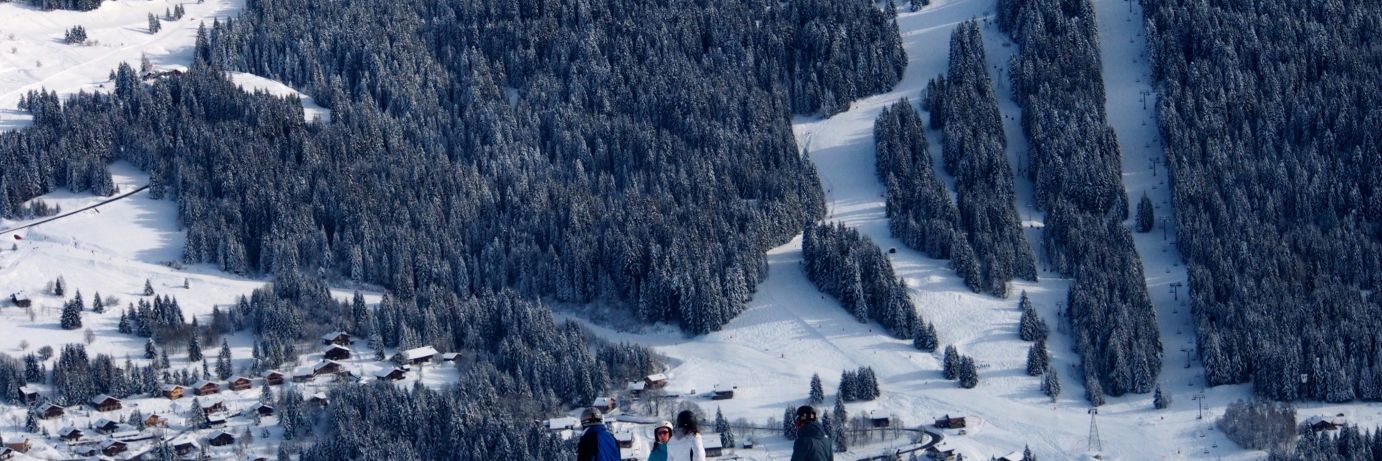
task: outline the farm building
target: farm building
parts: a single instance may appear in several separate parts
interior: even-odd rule
[[[708,458],[718,457],[723,456],[725,448],[722,444],[721,434],[715,433],[710,434],[706,434],[703,438],[703,444],[706,456]]]
[[[1332,430],[1338,429],[1346,425],[1347,421],[1343,414],[1340,413],[1335,416],[1330,417],[1318,415],[1307,418],[1304,423],[1305,427],[1312,431],[1316,432]]]
[[[350,359],[352,355],[351,349],[345,346],[334,344],[324,347],[322,353],[324,358],[330,360],[343,360]]]
[[[605,397],[603,396],[595,398],[591,405],[592,407],[600,409],[603,412],[610,412],[618,407],[616,400],[612,397]]]
[[[315,371],[313,367],[303,367],[295,370],[292,376],[292,382],[303,383],[312,381],[316,376]]]
[[[214,382],[203,380],[194,384],[192,389],[195,395],[202,396],[215,394],[220,392],[220,385]]]
[[[103,418],[101,418],[92,423],[92,428],[100,433],[107,434],[114,432],[119,427],[119,423]]]
[[[226,412],[227,410],[225,403],[219,400],[209,400],[207,401],[200,402],[200,406],[203,412],[207,414]]]
[[[179,456],[186,456],[200,450],[200,444],[189,438],[175,441],[171,445],[175,453]]]
[[[219,414],[213,414],[207,416],[207,421],[203,427],[210,428],[214,428],[223,427],[228,423],[225,417]]]
[[[644,379],[645,389],[660,389],[666,386],[669,382],[669,377],[665,374],[659,373],[646,376]]]
[[[259,404],[255,409],[256,413],[262,416],[272,416],[276,413],[274,407],[266,404]]]
[[[454,362],[460,358],[460,353],[451,352],[441,354],[442,361],[447,362]]]
[[[169,424],[167,419],[156,414],[150,414],[144,421],[144,425],[147,427],[165,427]]]
[[[80,440],[84,435],[83,431],[73,427],[67,426],[59,430],[57,434],[61,440],[72,442],[71,441]]]
[[[13,304],[17,307],[24,308],[31,307],[32,303],[31,299],[26,295],[22,292],[11,293],[10,299]]]
[[[327,395],[323,392],[318,392],[311,395],[308,400],[311,404],[312,403],[324,406],[329,403],[329,399]]]
[[[726,400],[733,399],[735,391],[732,389],[727,390],[717,390],[713,391],[711,398],[713,400]]]
[[[353,343],[349,334],[342,331],[336,331],[321,336],[322,345],[336,345],[347,346]]]
[[[868,420],[870,427],[877,428],[887,428],[891,426],[891,418],[869,418]]]
[[[400,352],[394,356],[394,361],[401,364],[422,364],[430,361],[440,353],[433,346],[425,346]]]
[[[941,429],[958,429],[967,427],[964,417],[952,418],[948,414],[941,418],[934,421],[934,426]]]
[[[344,366],[340,363],[333,360],[324,360],[313,367],[312,371],[313,375],[317,376],[335,374],[341,373],[344,369]]]
[[[97,411],[104,412],[114,411],[122,409],[122,404],[120,400],[105,394],[101,394],[91,399],[90,403]]]
[[[27,437],[18,441],[10,440],[4,441],[3,448],[11,450],[18,453],[27,453],[32,447],[30,440]]]

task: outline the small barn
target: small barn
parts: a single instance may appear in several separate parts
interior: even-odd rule
[[[887,428],[891,426],[891,418],[884,418],[872,417],[867,419],[871,428]]]
[[[649,375],[644,378],[645,389],[660,389],[666,387],[669,382],[669,377],[663,373],[658,373],[656,374]]]
[[[376,378],[383,381],[398,381],[406,378],[406,373],[403,369],[395,367],[389,370],[375,374]]]
[[[1319,415],[1313,416],[1307,419],[1304,424],[1306,428],[1314,432],[1319,432],[1323,431],[1336,430],[1346,425],[1347,421],[1342,413],[1340,413],[1332,417]]]
[[[37,402],[41,396],[40,390],[30,385],[20,386],[19,390],[21,398],[25,404],[33,404]]]
[[[417,348],[411,349],[400,352],[394,356],[394,361],[401,364],[422,364],[430,361],[440,353],[433,346],[424,346]]]
[[[329,404],[329,399],[327,395],[323,392],[318,392],[311,395],[308,400],[311,403],[323,406]]]
[[[1024,455],[1022,451],[1013,451],[1008,454],[1001,457],[994,458],[994,461],[1021,461],[1024,459]]]
[[[722,444],[721,434],[715,433],[704,435],[703,442],[704,450],[707,458],[710,458],[723,456],[725,448]]]
[[[92,398],[90,402],[93,407],[98,411],[103,412],[116,411],[122,409],[122,404],[120,400],[105,394],[101,394]]]
[[[119,427],[119,423],[103,418],[101,418],[92,423],[92,428],[100,433],[107,434],[114,432]]]
[[[960,429],[966,427],[965,419],[962,417],[951,418],[948,414],[941,418],[935,420],[934,425],[936,428],[945,429]]]
[[[27,453],[32,447],[30,440],[27,438],[17,441],[10,440],[4,442],[3,447],[18,453]]]
[[[347,346],[353,343],[349,334],[343,331],[337,331],[328,333],[321,336],[322,345],[333,345]]]
[[[68,426],[60,429],[57,434],[61,440],[67,441],[69,442],[79,440],[84,436],[83,431],[74,427]]]
[[[271,371],[266,374],[264,378],[266,383],[272,386],[282,385],[284,381],[285,377],[284,373],[277,371]]]
[[[733,399],[735,391],[732,388],[727,390],[716,390],[712,392],[711,399],[714,400],[726,400]]]
[[[50,402],[39,405],[38,411],[42,418],[47,419],[62,417],[65,413],[65,408]]]
[[[262,416],[273,416],[275,413],[275,407],[265,404],[259,404],[255,409],[256,413]]]
[[[107,440],[100,443],[100,452],[106,456],[115,456],[126,451],[128,447],[126,443],[118,440]]]
[[[223,446],[230,445],[236,442],[236,437],[231,433],[224,431],[215,431],[208,438],[208,444],[212,446]]]
[[[201,408],[204,413],[208,414],[225,412],[227,411],[227,407],[223,401],[217,400],[200,401]]]
[[[451,352],[441,354],[441,358],[443,362],[454,362],[460,358],[460,353]]]
[[[311,382],[316,376],[314,367],[306,367],[295,370],[291,381],[298,383],[302,383]]]
[[[641,395],[646,388],[646,384],[642,381],[635,381],[633,382],[629,382],[626,387],[626,390],[634,396]]]
[[[227,384],[232,391],[241,391],[248,390],[253,386],[253,382],[250,378],[242,376],[235,376],[230,379]]]
[[[203,427],[210,428],[217,428],[226,426],[227,422],[226,418],[219,414],[213,414],[207,416],[207,421]]]
[[[332,344],[323,348],[322,354],[325,359],[332,360],[343,360],[350,359],[352,355],[351,349],[345,346],[336,344]]]
[[[32,303],[31,299],[28,296],[21,292],[11,293],[10,300],[16,307],[23,308],[31,307]]]
[[[220,384],[213,382],[204,380],[198,382],[193,385],[193,391],[195,395],[202,396],[216,394],[220,392]]]
[[[177,400],[184,396],[185,390],[183,386],[176,384],[165,384],[160,387],[160,393],[166,398],[170,400]]]
[[[145,427],[165,427],[169,424],[167,419],[156,414],[152,414],[145,418],[144,423]]]

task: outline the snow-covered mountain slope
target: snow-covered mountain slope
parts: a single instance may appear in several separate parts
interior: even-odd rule
[[[955,0],[935,2],[919,12],[903,12],[898,19],[910,62],[902,81],[889,93],[857,100],[848,111],[825,119],[799,118],[795,124],[798,143],[819,169],[829,206],[827,221],[838,221],[859,229],[885,250],[898,249],[890,258],[924,317],[936,324],[943,345],[951,344],[980,362],[980,386],[967,391],[940,377],[940,356],[916,351],[907,342],[891,339],[877,325],[859,324],[832,299],[821,295],[802,273],[799,239],[770,251],[770,272],[746,312],[719,332],[686,340],[674,332],[628,333],[596,328],[608,337],[650,344],[673,359],[672,389],[704,391],[714,386],[739,386],[734,400],[701,403],[722,408],[728,416],[760,421],[780,416],[787,405],[803,403],[811,374],[819,373],[826,382],[828,405],[842,370],[868,365],[877,371],[884,393],[878,401],[848,405],[852,415],[897,416],[909,426],[927,425],[944,414],[977,416],[987,423],[960,436],[952,430],[943,444],[960,450],[967,459],[989,459],[1029,445],[1042,459],[1076,459],[1089,455],[1090,418],[1080,383],[1072,369],[1076,361],[1068,332],[1058,328],[1048,344],[1065,389],[1054,405],[1039,390],[1039,378],[1024,375],[1027,343],[1017,339],[1017,300],[972,294],[946,265],[909,249],[889,235],[883,201],[884,189],[874,174],[873,122],[881,109],[903,97],[916,103],[928,80],[945,72],[948,61],[948,38],[954,26],[973,17],[980,20],[1018,187],[1018,207],[1031,243],[1040,245],[1042,213],[1034,209],[1031,183],[1024,176],[1026,142],[1008,83],[1008,62],[1016,47],[992,23],[992,0]],[[1105,459],[1253,459],[1262,453],[1242,450],[1212,429],[1212,421],[1227,403],[1250,394],[1246,386],[1227,386],[1206,391],[1204,419],[1198,419],[1203,370],[1196,361],[1187,368],[1185,349],[1193,347],[1194,338],[1185,301],[1185,270],[1173,245],[1173,228],[1163,236],[1161,217],[1171,213],[1164,166],[1151,166],[1161,155],[1153,100],[1150,90],[1140,7],[1120,0],[1097,0],[1109,118],[1122,143],[1125,186],[1134,202],[1145,192],[1157,204],[1157,229],[1135,236],[1159,319],[1166,351],[1161,384],[1175,401],[1170,410],[1153,410],[1150,394],[1114,398],[1098,410],[1098,429]],[[1069,282],[1050,272],[1042,272],[1039,283],[1016,282],[1011,292],[1027,291],[1044,318],[1058,326]],[[880,446],[851,450],[852,457],[882,454]],[[928,132],[938,165],[941,138]],[[769,460],[784,453],[743,453]],[[1178,297],[1171,293],[1171,283],[1181,283]],[[1334,409],[1301,412],[1301,417]]]

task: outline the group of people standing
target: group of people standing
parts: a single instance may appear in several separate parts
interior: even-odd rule
[[[663,420],[654,430],[654,442],[647,461],[706,461],[706,456],[698,420],[692,411],[681,411],[677,416],[675,424]],[[809,405],[797,408],[795,425],[798,429],[798,436],[793,447],[792,461],[833,461],[833,446],[817,416],[815,409]],[[603,422],[603,416],[599,409],[591,407],[584,410],[581,420],[584,432],[579,441],[577,461],[621,461],[618,443]]]

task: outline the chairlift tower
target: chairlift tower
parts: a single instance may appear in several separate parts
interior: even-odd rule
[[[1087,442],[1089,452],[1094,453],[1102,453],[1102,444],[1097,425],[1097,416],[1098,412],[1097,408],[1091,408],[1088,412],[1091,416],[1089,433]]]

